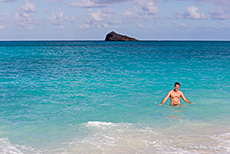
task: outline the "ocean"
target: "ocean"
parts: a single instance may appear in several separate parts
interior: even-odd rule
[[[198,154],[202,153],[207,154],[217,153],[230,154],[230,42],[226,41],[150,41],[128,42],[82,41],[0,41],[0,154],[102,154],[142,154]],[[181,107],[171,107],[169,99],[163,106],[158,106],[169,90],[173,90],[175,81],[181,84],[180,89],[192,104],[187,104],[181,98]]]

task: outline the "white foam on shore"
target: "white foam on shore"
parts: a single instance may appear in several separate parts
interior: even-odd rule
[[[90,121],[85,124],[87,127],[92,127],[90,126],[97,127],[110,126],[116,125],[114,123],[110,122],[106,122],[94,121]]]
[[[83,138],[77,138],[70,142],[63,143],[63,148],[58,149],[55,153],[61,153],[65,150],[65,153],[80,153],[87,154],[85,153],[102,154],[100,153],[109,154],[115,154],[124,153],[129,154],[138,153],[149,154],[153,152],[157,154],[164,153],[173,154],[177,153],[190,154],[198,154],[202,153],[204,154],[221,153],[226,154],[230,152],[228,148],[230,144],[225,142],[226,140],[223,141],[212,138],[213,136],[208,134],[192,133],[190,128],[190,133],[184,132],[184,128],[180,133],[179,126],[175,128],[176,130],[175,136],[172,128],[171,132],[165,133],[169,130],[163,131],[155,130],[154,128],[146,126],[144,127],[140,125],[136,124],[124,123],[115,123],[107,122],[91,121],[81,125],[90,133]],[[205,126],[205,124],[191,124],[194,130],[196,129],[200,129],[201,126]],[[218,138],[224,136],[224,134],[219,134],[215,136]]]
[[[230,133],[223,133],[225,134],[215,135],[214,135],[210,137],[218,142],[218,146],[221,147],[225,147],[225,148],[229,154],[230,152]]]
[[[0,138],[0,154],[17,154],[32,153],[30,154],[35,153],[39,153],[38,151],[34,151],[36,150],[30,147],[27,147],[23,145],[15,145],[11,143],[10,142],[7,138]]]
[[[86,135],[81,137],[76,137],[70,141],[67,141],[59,145],[56,145],[52,147],[41,147],[42,151],[40,150],[35,150],[32,148],[16,145],[11,144],[8,139],[1,139],[0,142],[1,143],[0,147],[2,151],[0,153],[13,154],[31,154],[36,153],[47,154],[45,153],[54,154],[74,154],[78,153],[85,154],[134,154],[132,153],[141,154],[153,154],[151,153],[160,154],[164,153],[171,154],[209,154],[220,153],[225,154],[230,153],[230,133],[225,133],[215,132],[210,124],[200,123],[184,123],[184,125],[180,124],[175,127],[170,127],[169,129],[161,130],[145,125],[141,124],[122,123],[118,123],[94,121],[89,121],[89,122],[81,124],[75,127],[81,127],[82,131],[86,132]],[[201,127],[202,128],[206,129],[201,131]]]

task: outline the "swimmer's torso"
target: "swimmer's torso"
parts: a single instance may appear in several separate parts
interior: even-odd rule
[[[180,105],[180,103],[181,91],[177,90],[178,91],[171,90],[170,94],[170,98],[171,102],[170,105],[173,106]]]

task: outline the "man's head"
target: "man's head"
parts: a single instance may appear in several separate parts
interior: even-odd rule
[[[175,82],[174,86],[174,90],[177,91],[180,87],[180,83],[176,82]]]

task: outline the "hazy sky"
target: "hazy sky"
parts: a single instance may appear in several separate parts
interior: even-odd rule
[[[230,0],[24,0],[0,0],[0,40],[24,40],[37,39],[35,40],[48,39],[93,40],[104,40],[106,33],[113,30],[119,33],[128,35],[143,40],[180,40],[184,39],[195,40],[230,40]]]

